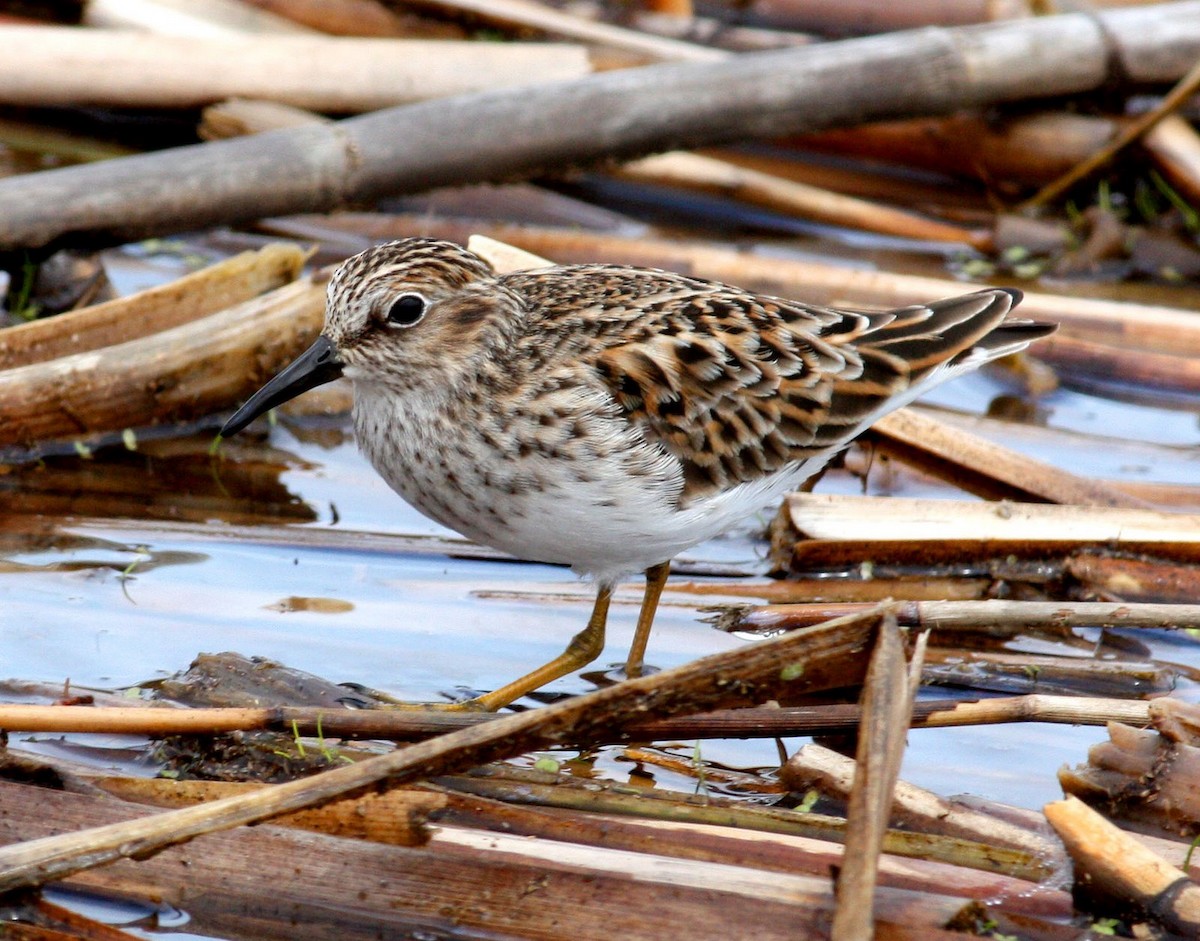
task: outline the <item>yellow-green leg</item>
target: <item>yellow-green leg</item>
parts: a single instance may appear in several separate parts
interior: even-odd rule
[[[645,572],[646,586],[633,640],[624,670],[626,676],[630,678],[641,676],[645,653],[658,604],[669,574],[669,561],[649,567]]]
[[[553,660],[501,688],[460,704],[456,704],[459,708],[494,711],[549,683],[590,663],[600,655],[604,647],[606,622],[613,587],[611,583],[601,582],[598,586],[596,601],[586,627],[572,638],[565,651]]]

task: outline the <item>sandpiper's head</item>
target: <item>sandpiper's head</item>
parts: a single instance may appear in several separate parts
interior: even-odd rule
[[[256,416],[316,386],[344,374],[356,382],[381,383],[404,393],[419,385],[449,385],[455,367],[469,363],[471,350],[484,350],[494,338],[501,337],[521,303],[496,281],[494,271],[486,261],[452,242],[413,237],[375,246],[345,261],[329,280],[324,331],[312,347],[258,391],[222,428],[223,437],[238,432]]]
[[[493,270],[487,262],[456,244],[438,240],[413,238],[382,244],[349,259],[336,270],[329,284],[324,334],[337,349],[348,376],[354,380],[411,383],[411,373],[439,369],[454,355],[460,356],[474,345],[477,334],[500,313],[496,308],[503,297],[496,284]]]

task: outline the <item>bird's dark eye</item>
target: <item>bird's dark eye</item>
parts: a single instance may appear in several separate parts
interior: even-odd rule
[[[392,305],[389,309],[386,317],[388,324],[401,327],[411,327],[420,321],[425,314],[427,306],[425,299],[419,294],[402,294]]]

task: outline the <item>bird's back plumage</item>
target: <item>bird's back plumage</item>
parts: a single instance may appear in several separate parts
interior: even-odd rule
[[[685,480],[679,499],[684,504],[736,485],[759,479],[845,445],[870,422],[931,386],[933,380],[1022,348],[1049,328],[1019,320],[1001,326],[1020,292],[997,289],[891,311],[863,311],[814,306],[663,271],[624,269],[611,266],[570,266],[503,276],[500,281],[526,300],[529,312],[528,329],[520,344],[521,362],[571,361],[592,368],[624,416],[679,463]]]

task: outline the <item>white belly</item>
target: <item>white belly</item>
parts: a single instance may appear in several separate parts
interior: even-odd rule
[[[567,564],[579,572],[609,580],[643,570],[720,533],[801,482],[820,467],[796,467],[753,483],[742,485],[680,509],[676,500],[683,481],[678,464],[657,451],[648,457],[648,447],[621,422],[608,438],[598,434],[607,418],[592,416],[586,439],[602,443],[581,449],[564,442],[550,453],[496,449],[498,442],[508,447],[503,428],[488,426],[488,418],[473,426],[424,409],[419,414],[397,398],[371,398],[357,395],[354,416],[359,447],[390,486],[422,513],[472,539],[527,560]]]

